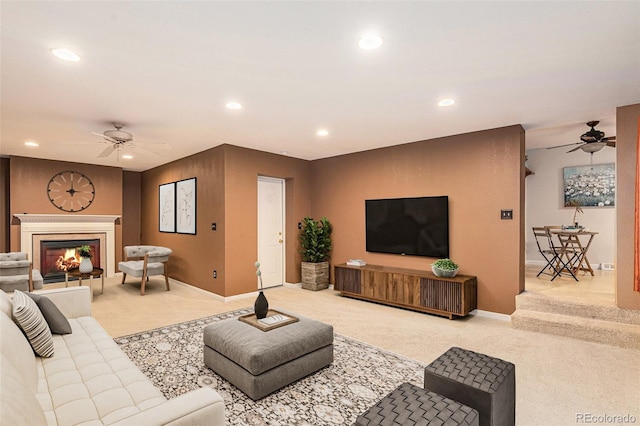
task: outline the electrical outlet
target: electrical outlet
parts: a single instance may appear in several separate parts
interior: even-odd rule
[[[298,229],[301,230],[302,228],[302,223],[300,222],[298,222]]]
[[[217,229],[217,224],[215,223],[211,223],[211,230],[214,231]]]
[[[513,210],[509,209],[508,210],[504,209],[502,210],[501,211],[501,219],[504,220],[512,220],[513,218]]]
[[[215,270],[213,270],[213,278],[216,279],[217,279],[217,271]]]

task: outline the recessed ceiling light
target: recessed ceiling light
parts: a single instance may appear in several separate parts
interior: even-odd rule
[[[242,105],[240,103],[236,102],[228,102],[226,105],[227,108],[230,109],[235,109],[233,110],[241,109],[242,107]]]
[[[453,99],[444,99],[438,102],[438,106],[445,107],[455,104],[455,100]]]
[[[133,159],[133,156],[129,154],[125,154],[121,156],[123,157],[121,158],[126,159]]]
[[[37,142],[33,141],[27,141],[23,144],[26,146],[33,147],[37,147],[40,145]]]
[[[324,129],[321,129],[316,132],[317,137],[318,136],[328,136],[329,134],[329,132],[328,131]]]
[[[363,49],[368,50],[373,50],[381,47],[384,41],[383,38],[375,34],[368,34],[361,37],[358,42],[358,46]]]
[[[80,56],[78,55],[74,52],[70,50],[63,48],[53,48],[55,49],[51,49],[51,53],[55,56],[59,58],[68,61],[77,62],[81,60]]]

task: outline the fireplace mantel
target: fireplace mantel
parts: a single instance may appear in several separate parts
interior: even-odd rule
[[[34,238],[44,235],[61,234],[104,234],[106,239],[106,245],[104,249],[106,265],[102,266],[106,273],[107,277],[115,276],[115,222],[121,217],[117,215],[73,215],[51,214],[14,214],[13,216],[20,219],[21,251],[28,253],[30,259],[34,259]]]
[[[73,215],[51,214],[14,214],[14,216],[20,219],[21,223],[90,223],[114,223],[121,216],[113,215]]]

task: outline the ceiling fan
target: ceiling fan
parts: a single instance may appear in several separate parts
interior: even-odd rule
[[[116,130],[107,130],[102,133],[91,132],[93,134],[103,138],[103,143],[110,143],[111,145],[104,149],[97,157],[100,158],[105,158],[116,152],[118,160],[123,150],[128,149],[139,148],[157,155],[161,156],[163,155],[140,145],[152,143],[158,145],[164,145],[168,147],[168,144],[161,142],[143,142],[137,141],[135,142],[132,134],[121,129],[125,126],[121,123],[113,122],[112,124]]]
[[[592,154],[607,146],[615,148],[616,144],[616,136],[605,137],[605,133],[594,128],[599,124],[599,121],[591,121],[586,123],[591,129],[580,136],[581,141],[573,143],[549,147],[546,149],[553,149],[577,144],[577,146],[566,152],[570,153],[581,149],[585,152]]]

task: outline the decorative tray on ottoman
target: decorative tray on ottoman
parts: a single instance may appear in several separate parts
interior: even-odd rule
[[[238,319],[263,331],[268,331],[277,328],[299,321],[297,317],[277,311],[278,310],[268,309],[267,315],[264,319],[258,320],[255,314],[249,314],[238,317],[240,318]]]

